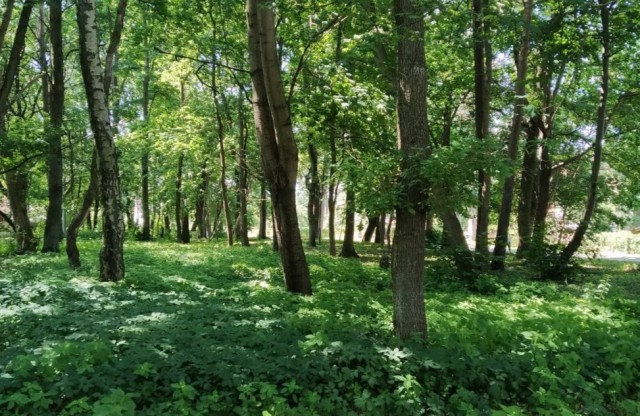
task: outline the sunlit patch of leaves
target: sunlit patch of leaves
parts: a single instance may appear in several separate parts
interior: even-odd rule
[[[317,249],[308,253],[315,294],[312,298],[286,294],[277,255],[266,245],[233,249],[200,242],[187,246],[167,243],[127,243],[127,280],[118,284],[98,283],[95,263],[98,242],[90,242],[82,249],[86,266],[77,273],[67,270],[63,257],[37,255],[3,259],[0,280],[0,407],[10,414],[110,415],[115,414],[165,415],[434,414],[598,414],[637,415],[640,405],[640,351],[639,318],[637,269],[609,268],[590,272],[583,283],[564,286],[514,277],[482,276],[483,289],[471,291],[427,275],[427,308],[430,330],[430,347],[411,342],[401,345],[392,336],[390,271],[379,269],[375,263],[330,258]]]

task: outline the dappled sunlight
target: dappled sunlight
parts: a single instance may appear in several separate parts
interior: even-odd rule
[[[493,400],[503,404],[522,397],[519,391],[552,391],[556,397],[565,397],[565,389],[598,389],[609,381],[609,371],[636,373],[638,323],[623,314],[634,305],[621,302],[619,311],[606,301],[616,289],[615,279],[569,288],[520,280],[515,282],[486,281],[491,295],[481,295],[459,287],[427,286],[426,302],[431,344],[427,350],[419,342],[400,345],[393,337],[390,272],[355,261],[344,261],[313,252],[310,257],[315,296],[301,297],[285,292],[277,257],[269,250],[231,250],[219,255],[204,244],[190,248],[196,252],[184,261],[170,243],[156,255],[150,252],[147,244],[130,244],[127,279],[118,285],[94,281],[85,270],[78,274],[46,261],[28,261],[39,266],[23,270],[12,265],[11,277],[0,278],[2,304],[0,326],[1,389],[30,397],[42,392],[79,399],[89,390],[105,400],[141,393],[130,398],[139,409],[154,409],[157,403],[173,403],[185,393],[196,403],[214,403],[226,409],[239,405],[239,393],[257,401],[263,394],[323,402],[330,399],[347,407],[377,399],[379,408],[396,409],[399,402],[408,409],[423,408],[425,401],[454,410],[462,397],[480,408]],[[619,364],[611,364],[621,349],[626,354]],[[544,397],[537,393],[525,400],[539,403]],[[212,258],[221,258],[225,263],[214,265]],[[631,389],[627,382],[619,389]]]

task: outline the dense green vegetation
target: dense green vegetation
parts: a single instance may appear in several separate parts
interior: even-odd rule
[[[415,415],[419,414],[464,415],[636,415],[640,413],[640,286],[638,265],[599,262],[586,264],[572,285],[536,281],[528,270],[510,262],[512,272],[499,277],[481,276],[470,290],[450,277],[451,269],[446,258],[429,257],[426,272],[426,300],[430,329],[430,346],[399,342],[392,335],[390,271],[377,267],[380,249],[372,245],[358,246],[360,261],[328,257],[323,248],[311,250],[308,255],[316,296],[303,298],[284,291],[278,255],[265,244],[228,248],[218,244],[197,242],[190,244],[126,242],[127,279],[119,284],[96,282],[98,241],[83,239],[83,268],[70,272],[63,256],[42,254],[0,258],[0,413],[28,415],[201,415],[205,414],[276,415]]]

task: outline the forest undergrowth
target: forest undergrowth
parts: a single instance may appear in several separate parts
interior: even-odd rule
[[[471,290],[454,280],[446,260],[431,258],[426,272],[426,296],[430,344],[400,343],[392,335],[390,271],[378,268],[379,249],[372,245],[358,246],[362,260],[331,258],[321,249],[307,252],[315,296],[303,297],[285,293],[278,257],[266,243],[247,248],[200,242],[184,245],[165,242],[126,242],[126,280],[118,284],[97,282],[99,241],[83,242],[83,269],[69,271],[64,255],[32,255],[0,258],[0,415],[358,415],[640,415],[640,271],[637,266],[618,263],[589,263],[574,284],[566,285],[531,280],[534,274],[515,264],[507,275],[483,275]]]

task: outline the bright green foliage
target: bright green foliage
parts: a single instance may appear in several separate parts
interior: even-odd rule
[[[558,286],[509,276],[499,281],[488,275],[480,279],[476,288],[482,295],[461,288],[437,273],[437,262],[430,266],[426,285],[431,345],[426,349],[418,344],[399,345],[391,333],[391,287],[389,274],[372,263],[332,258],[311,250],[309,257],[317,295],[310,299],[285,294],[277,256],[265,245],[229,249],[199,242],[189,247],[166,243],[127,243],[128,281],[117,285],[94,282],[97,243],[89,241],[82,250],[85,268],[76,272],[68,271],[63,257],[36,255],[0,260],[0,407],[5,414],[118,415],[327,415],[485,414],[490,415],[558,414],[637,415],[640,408],[640,311],[637,267],[604,267],[587,269],[582,285]],[[372,256],[372,245],[358,249]]]

